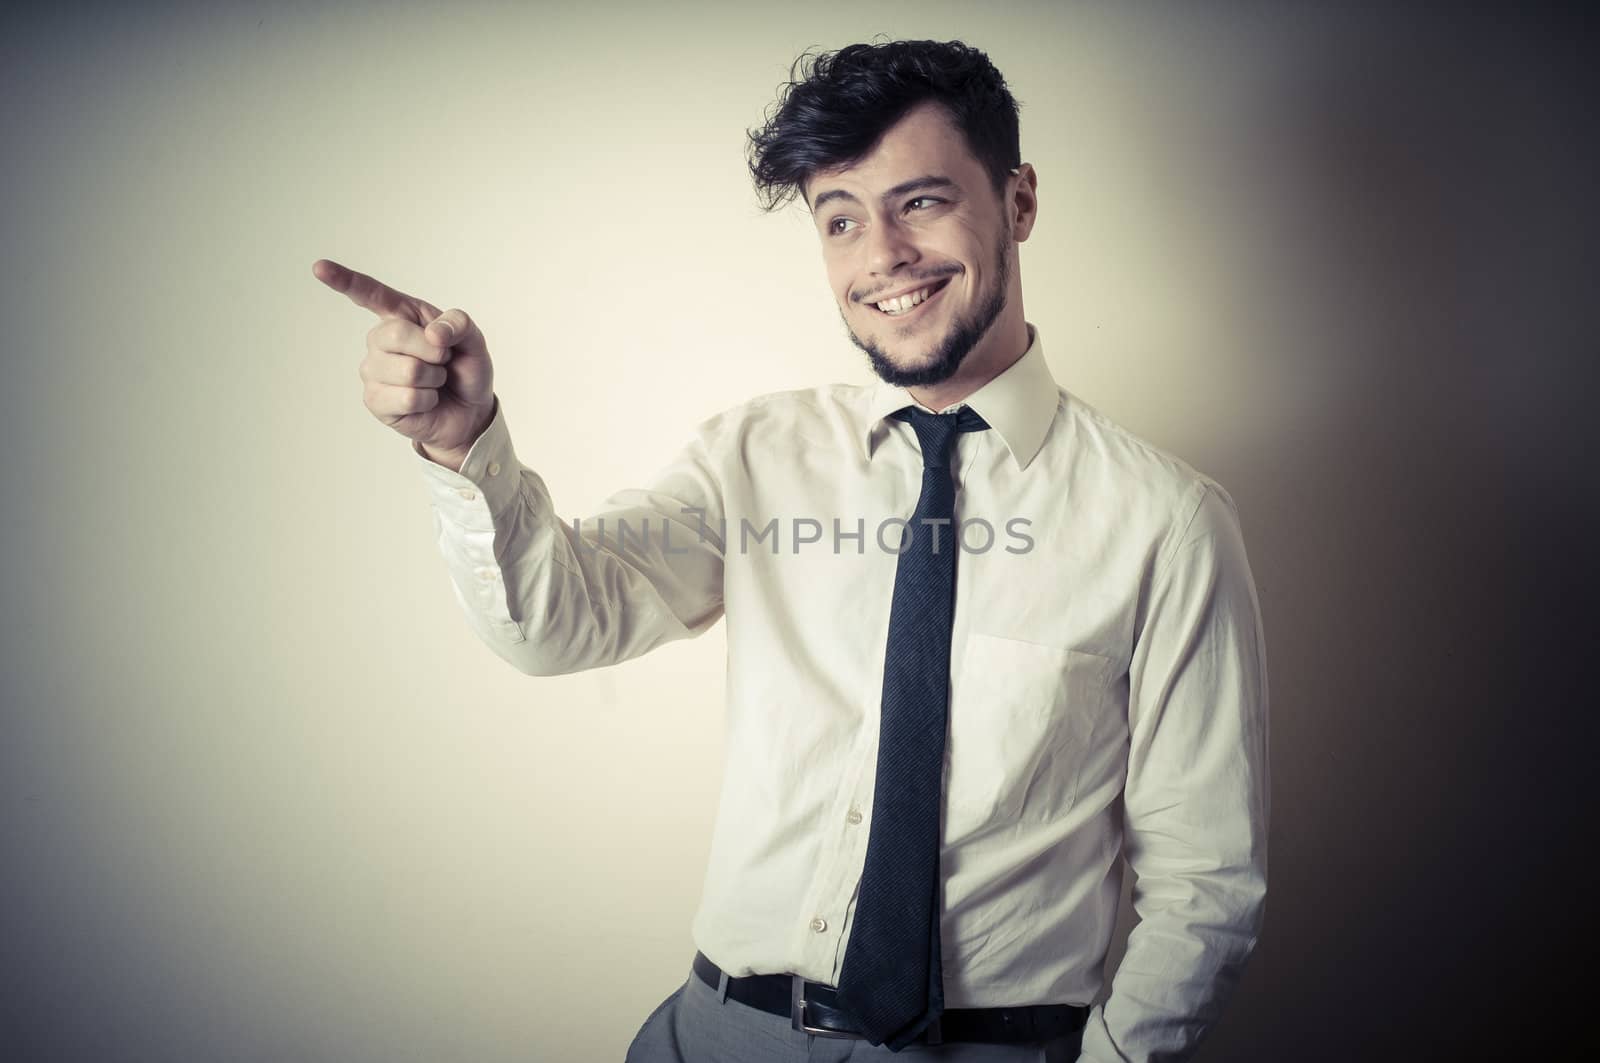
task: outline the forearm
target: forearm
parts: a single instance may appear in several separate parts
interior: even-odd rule
[[[1229,1001],[1259,937],[1265,904],[1265,875],[1252,868],[1241,868],[1230,874],[1217,873],[1135,885],[1134,901],[1142,916],[1131,932],[1107,1000],[1092,1010],[1084,1033],[1080,1063],[1147,1063],[1189,1060]]]
[[[1129,671],[1129,753],[1123,805],[1124,856],[1136,877],[1132,902],[1139,917],[1106,1002],[1092,1012],[1084,1038],[1083,1059],[1095,1063],[1147,1063],[1188,1060],[1232,993],[1260,933],[1265,904],[1270,803],[1267,672],[1259,608],[1232,500],[1214,484],[1202,492],[1159,566]]]
[[[465,457],[458,472],[447,472],[415,447],[433,502],[436,538],[458,601],[475,633],[491,650],[527,675],[556,675],[612,664],[635,657],[664,642],[701,633],[720,617],[721,545],[695,535],[699,523],[678,511],[687,500],[704,508],[711,482],[690,455],[669,466],[661,490],[632,490],[613,495],[604,514],[569,523],[558,517],[542,479],[517,460],[499,411]],[[620,519],[647,536],[618,541],[616,523]],[[666,536],[662,526],[674,516],[678,522]]]

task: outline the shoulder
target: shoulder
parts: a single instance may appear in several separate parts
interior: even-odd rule
[[[1144,523],[1164,539],[1168,550],[1198,534],[1216,531],[1220,526],[1238,523],[1234,501],[1218,481],[1170,451],[1147,440],[1068,389],[1058,386],[1057,430],[1063,432],[1064,452],[1070,456],[1074,487],[1133,520]]]
[[[802,388],[765,392],[719,410],[699,422],[698,432],[709,446],[737,446],[748,442],[792,444],[798,434],[818,440],[862,420],[873,390],[869,385],[831,383]]]

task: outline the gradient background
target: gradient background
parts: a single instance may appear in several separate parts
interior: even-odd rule
[[[310,276],[325,255],[481,322],[516,445],[570,517],[653,471],[704,416],[764,391],[870,377],[841,328],[803,208],[761,215],[744,174],[743,147],[798,52],[883,35],[964,39],[989,51],[1022,103],[1023,156],[1039,170],[1040,222],[1022,252],[1026,306],[1063,386],[1225,484],[1238,502],[1265,618],[1272,686],[1273,826],[1266,933],[1203,1061],[1471,1058],[1559,1031],[1567,960],[1588,962],[1592,705],[1576,684],[1593,645],[1581,595],[1596,535],[1595,473],[1580,463],[1595,349],[1593,29],[1581,16],[1522,7],[812,3],[678,8],[263,4],[86,5],[5,16],[0,52],[3,207],[4,682],[0,737],[0,1055],[12,1060],[617,1060],[650,1010],[685,978],[721,763],[723,628],[601,673],[530,680],[477,644],[452,598],[409,444],[365,411],[357,371],[371,318]]]

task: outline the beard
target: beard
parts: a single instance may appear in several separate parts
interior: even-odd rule
[[[1012,230],[1008,221],[1005,232],[995,247],[995,285],[970,316],[957,318],[933,351],[931,359],[922,367],[907,369],[896,365],[876,343],[862,339],[851,326],[841,309],[841,317],[853,343],[865,353],[875,374],[888,384],[901,387],[929,386],[943,382],[955,374],[963,361],[984,337],[1005,308],[1009,281],[1009,251]]]

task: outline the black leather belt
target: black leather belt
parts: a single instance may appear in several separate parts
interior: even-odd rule
[[[971,1009],[946,1009],[916,1043],[937,1044],[955,1042],[1009,1044],[1045,1041],[1083,1029],[1090,1008],[1078,1005],[1041,1005]],[[849,1018],[835,1006],[834,988],[787,974],[765,974],[728,978],[728,998],[774,1015],[791,1017],[791,1028],[817,1036],[860,1039],[865,1036],[853,1029]],[[693,973],[714,990],[719,988],[721,969],[699,951],[693,961]]]

